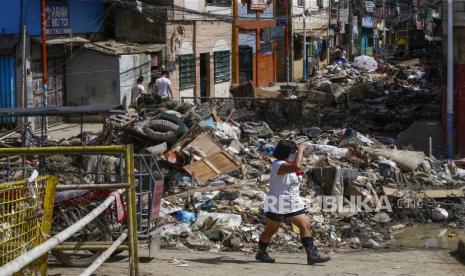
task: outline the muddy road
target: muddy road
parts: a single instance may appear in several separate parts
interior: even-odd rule
[[[391,251],[379,250],[369,250],[336,252],[332,254],[333,260],[325,264],[310,266],[306,265],[305,254],[272,252],[272,256],[277,258],[277,263],[273,264],[256,263],[253,255],[236,252],[211,253],[205,252],[169,251],[162,250],[159,258],[152,260],[141,258],[141,275],[174,275],[183,276],[198,275],[202,276],[225,275],[257,275],[261,276],[280,275],[289,275],[298,276],[310,275],[314,276],[325,275],[339,276],[356,275],[465,275],[465,265],[457,259],[446,250],[404,249]],[[127,275],[127,258],[123,255],[104,264],[102,268],[95,275]],[[49,266],[49,275],[77,275],[83,269],[75,269],[63,268],[60,264],[52,262]]]

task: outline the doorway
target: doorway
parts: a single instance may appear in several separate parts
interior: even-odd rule
[[[253,80],[253,48],[250,46],[246,45],[243,45],[239,46],[239,82],[242,83],[246,82],[250,80]]]
[[[208,53],[201,53],[200,56],[200,97],[210,97],[210,54]]]

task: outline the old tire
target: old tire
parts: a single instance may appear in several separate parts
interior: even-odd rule
[[[160,120],[155,120],[149,121],[146,125],[146,127],[156,131],[163,131],[161,132],[170,131],[177,131],[179,127],[178,125],[172,122],[167,120],[163,120],[159,119]]]
[[[149,128],[144,128],[144,133],[150,138],[154,140],[165,141],[169,141],[174,140],[176,139],[176,135],[174,131],[170,131],[162,132],[155,131]]]

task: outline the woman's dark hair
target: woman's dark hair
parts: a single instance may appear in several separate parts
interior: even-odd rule
[[[139,83],[144,81],[144,77],[143,76],[139,76],[137,79],[138,84]]]
[[[297,148],[297,146],[295,142],[288,140],[281,140],[276,147],[273,153],[273,157],[274,157],[279,160],[287,160],[290,155],[291,154],[295,152]]]

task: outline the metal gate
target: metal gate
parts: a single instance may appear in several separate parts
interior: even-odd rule
[[[149,238],[150,233],[155,227],[154,223],[159,213],[162,194],[163,193],[164,183],[163,175],[153,154],[136,154],[134,157],[134,162],[136,170],[134,172],[137,185],[136,191],[137,203],[136,211],[138,226],[138,237],[144,239]]]
[[[48,106],[55,107],[64,105],[64,92],[66,83],[65,66],[65,57],[55,58],[47,59],[48,96]],[[32,62],[33,93],[33,97],[34,107],[44,107],[44,96],[42,82],[42,65],[41,61]],[[63,122],[63,118],[60,116],[52,116],[47,119],[50,126]],[[35,121],[35,128],[41,128],[42,126],[41,118],[37,118]]]

